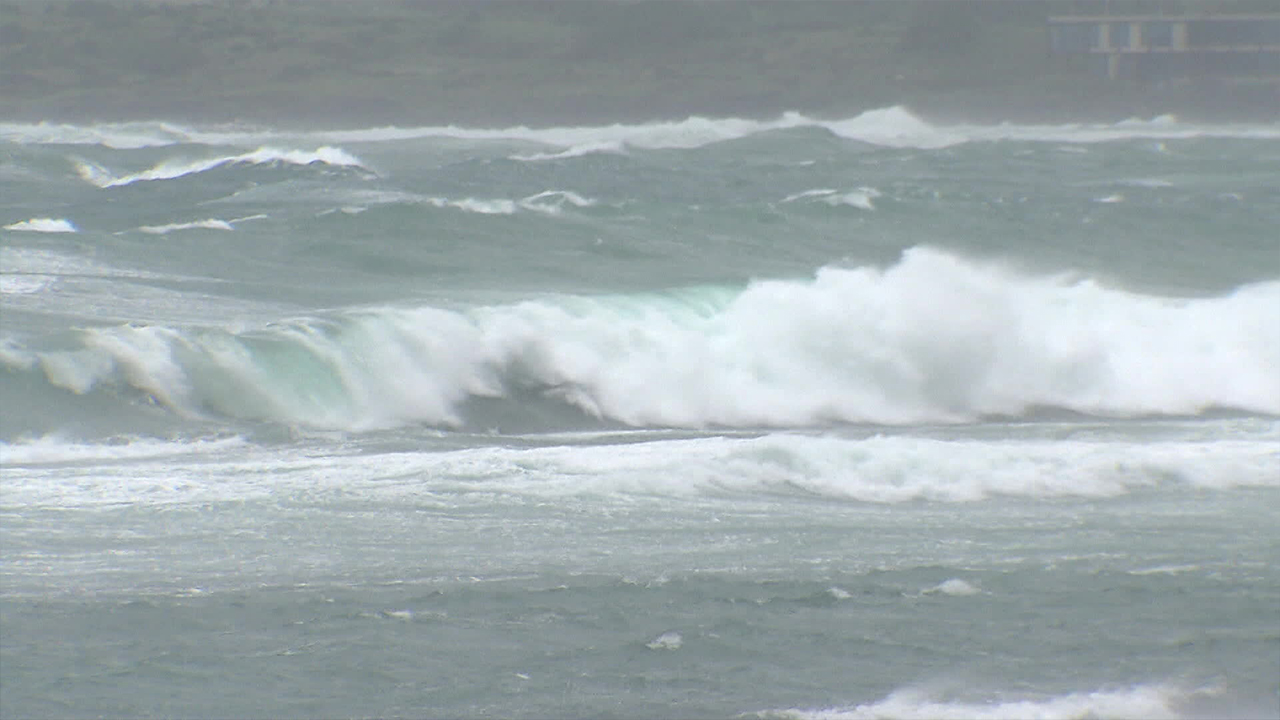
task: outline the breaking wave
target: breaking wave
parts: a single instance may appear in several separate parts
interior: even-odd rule
[[[214,218],[204,220],[151,226],[140,226],[138,230],[145,233],[161,235],[176,231],[191,229],[210,229],[226,231],[231,231],[235,230],[230,222]]]
[[[419,206],[423,205],[441,209],[449,209],[481,215],[514,215],[524,210],[553,216],[561,214],[566,206],[584,208],[596,205],[598,201],[572,191],[558,190],[548,190],[515,200],[507,198],[484,198],[466,197],[462,198],[432,197],[403,193],[367,194],[359,198],[363,204],[342,206],[324,211],[322,216],[340,212],[347,215],[356,215],[366,211],[371,207],[397,205]]]
[[[64,219],[42,218],[34,218],[18,222],[3,226],[4,230],[27,232],[56,233],[74,233],[78,231],[75,225],[68,220]]]
[[[82,179],[101,188],[119,187],[146,181],[169,180],[205,172],[226,166],[283,164],[299,166],[318,164],[344,168],[351,168],[371,172],[354,156],[338,148],[325,146],[312,151],[286,150],[264,147],[248,153],[221,156],[198,160],[176,159],[163,162],[146,170],[117,177],[101,166],[86,160],[76,161],[76,171]]]
[[[873,200],[882,196],[881,192],[875,188],[865,186],[843,193],[838,190],[825,188],[808,190],[790,195],[783,199],[781,203],[802,202],[820,202],[832,206],[846,205],[864,210],[874,210],[875,206]]]
[[[810,280],[756,282],[743,289],[707,288],[640,296],[563,297],[463,310],[411,306],[355,309],[240,331],[136,325],[80,330],[76,347],[37,351],[11,345],[2,359],[10,368],[37,371],[51,385],[83,395],[101,387],[133,389],[186,416],[243,418],[325,428],[363,429],[417,423],[464,427],[472,401],[551,404],[612,423],[638,427],[797,427],[844,423],[907,424],[1024,416],[1047,408],[1099,416],[1184,416],[1220,409],[1280,416],[1280,327],[1275,322],[1280,280],[1245,286],[1223,297],[1186,299],[1141,295],[1076,278],[1031,276],[997,264],[975,262],[932,248],[914,248],[890,268],[823,268]]]
[[[1188,691],[1169,685],[1158,684],[1025,699],[995,699],[989,702],[944,701],[935,699],[923,690],[909,689],[900,690],[877,702],[853,707],[816,710],[796,710],[762,713],[762,717],[810,720],[1023,720],[1029,718],[1044,720],[1100,720],[1113,719],[1176,720],[1192,716],[1184,710],[1185,706],[1203,703],[1205,698],[1214,695],[1212,691]]]

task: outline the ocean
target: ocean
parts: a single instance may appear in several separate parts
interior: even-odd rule
[[[390,127],[329,129],[163,123],[0,123],[0,717],[15,718],[909,718],[1277,718],[1280,701],[1280,125],[1202,125],[1167,116],[1111,124],[943,125],[893,106],[846,118],[718,118],[588,127]]]

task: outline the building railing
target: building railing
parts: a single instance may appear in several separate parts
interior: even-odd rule
[[[1272,14],[1244,15],[1061,16],[1048,18],[1051,51],[1057,54],[1101,56],[1103,72],[1112,79],[1125,75],[1144,75],[1164,78],[1174,74],[1235,74],[1280,76],[1280,13]],[[1201,57],[1238,55],[1242,61],[1234,60],[1193,62],[1159,63],[1154,57],[1148,61],[1138,57],[1142,55],[1170,57],[1180,55]],[[1244,55],[1257,55],[1249,60]]]

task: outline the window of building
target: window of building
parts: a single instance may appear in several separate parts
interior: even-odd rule
[[[1160,21],[1148,23],[1144,28],[1145,44],[1149,47],[1155,48],[1164,47],[1171,47],[1173,44],[1173,24],[1169,22]]]

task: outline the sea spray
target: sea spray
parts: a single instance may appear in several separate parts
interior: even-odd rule
[[[1019,417],[1048,407],[1101,416],[1194,415],[1214,408],[1280,414],[1280,331],[1273,321],[1280,283],[1260,283],[1217,298],[1181,299],[1137,294],[1075,278],[1034,276],[929,248],[915,248],[890,268],[823,268],[812,280],[766,281],[721,294],[547,299],[464,310],[413,307],[356,309],[244,331],[127,326],[81,330],[79,347],[36,353],[48,382],[81,394],[103,383],[135,388],[183,415],[208,414],[335,428],[385,427],[418,422],[449,426],[464,424],[464,402],[473,397],[516,397],[524,391],[575,407],[586,414],[634,426],[697,427],[810,426],[837,423],[967,422],[990,416]]]

